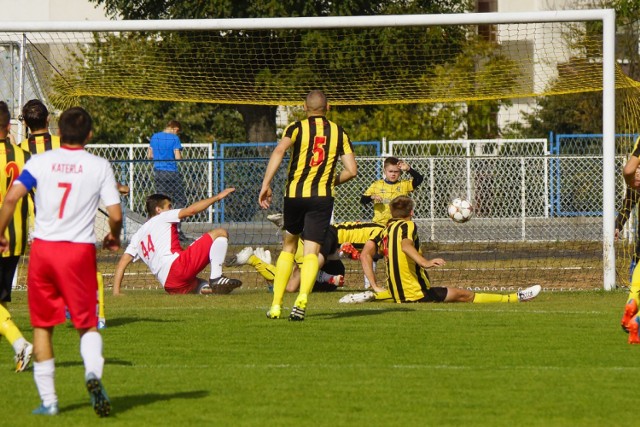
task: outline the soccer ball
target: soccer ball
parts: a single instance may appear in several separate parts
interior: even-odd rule
[[[473,207],[469,201],[459,198],[455,198],[451,203],[448,208],[448,215],[454,222],[459,223],[463,223],[468,221],[473,215]]]

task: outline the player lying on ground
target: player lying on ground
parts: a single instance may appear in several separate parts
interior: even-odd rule
[[[321,289],[334,291],[337,286],[342,286],[344,282],[344,276],[345,268],[339,258],[359,259],[359,251],[369,239],[373,239],[382,232],[384,226],[371,222],[345,222],[330,225],[326,234],[318,256],[318,260],[320,271],[317,277],[313,290],[317,291]],[[302,263],[303,257],[303,242],[299,240],[295,258],[295,265],[286,287],[286,292],[296,292],[300,285],[300,271],[299,267]],[[275,274],[275,266],[262,262],[258,256],[248,256],[247,263],[255,267],[258,272],[268,281],[272,281]],[[270,215],[269,220],[280,227],[281,216]],[[331,280],[333,275],[334,286],[325,287],[320,284]],[[384,289],[377,288],[376,292]],[[341,275],[340,279],[334,276]]]
[[[465,289],[446,287],[432,287],[426,270],[445,265],[443,258],[427,259],[422,255],[416,225],[412,220],[414,213],[414,203],[412,199],[406,196],[400,196],[393,199],[390,204],[392,218],[383,232],[376,238],[367,242],[362,251],[360,258],[364,272],[373,287],[375,282],[372,266],[372,259],[377,251],[386,257],[387,273],[387,285],[393,299],[398,303],[421,302],[470,302],[477,303],[518,302],[531,300],[537,296],[541,289],[538,284],[518,292],[510,294],[478,293]]]
[[[272,286],[275,275],[276,266],[272,264],[270,251],[260,247],[255,248],[255,250],[251,247],[246,247],[238,253],[232,263],[236,265],[242,265],[247,264],[255,268],[258,273]],[[313,288],[313,292],[331,292],[344,285],[345,265],[338,259],[324,262],[318,274]],[[299,271],[299,265],[297,263],[286,287],[286,292],[298,292],[300,280]],[[300,249],[296,254],[296,263],[301,262],[302,256]]]
[[[242,284],[240,280],[228,278],[222,275],[222,267],[228,248],[228,232],[221,228],[214,229],[204,234],[183,251],[180,245],[177,226],[182,219],[198,214],[235,191],[235,188],[227,188],[215,196],[198,201],[185,208],[173,210],[170,197],[160,194],[153,194],[147,198],[146,207],[149,218],[132,237],[130,243],[118,263],[114,276],[113,295],[121,295],[121,286],[126,268],[132,262],[142,259],[163,286],[168,294],[227,294]],[[200,280],[197,276],[208,264],[212,265],[208,283]]]

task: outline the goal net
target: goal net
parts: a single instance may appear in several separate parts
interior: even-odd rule
[[[635,233],[633,220],[614,244],[613,219],[624,198],[625,186],[619,172],[631,148],[638,125],[638,82],[627,77],[613,56],[613,13],[609,11],[567,11],[530,13],[301,18],[41,24],[28,27],[13,23],[0,33],[0,43],[7,51],[0,76],[0,88],[17,113],[21,102],[39,96],[60,110],[92,97],[288,107],[286,121],[300,117],[301,98],[311,89],[322,88],[334,108],[328,117],[340,123],[351,134],[357,134],[358,177],[337,190],[335,221],[371,220],[371,212],[360,204],[360,196],[373,181],[383,178],[382,159],[389,155],[401,157],[425,178],[414,194],[421,240],[427,257],[445,257],[448,265],[431,273],[436,285],[507,289],[537,282],[550,289],[611,289],[626,282]],[[211,152],[182,161],[187,191],[195,199],[234,185],[238,192],[215,208],[209,216],[185,225],[192,236],[221,225],[231,231],[231,254],[246,245],[268,247],[275,255],[279,249],[279,233],[265,218],[282,205],[275,201],[273,211],[263,212],[257,206],[258,189],[274,142],[254,144],[238,141],[214,146]],[[533,130],[532,119],[547,101],[566,102],[579,113],[575,99],[586,99],[594,105],[591,150],[554,149],[556,141],[547,137],[547,132],[563,133],[557,129]],[[153,190],[153,182],[141,171],[149,165],[115,149],[100,152],[114,162],[133,192],[124,203],[132,219],[145,217],[140,201]],[[475,217],[466,224],[454,224],[446,215],[447,206],[453,197],[467,198],[475,207]],[[264,282],[250,267],[232,267],[250,287],[262,287]],[[348,262],[347,286],[363,287],[359,264]],[[274,200],[281,200],[285,164],[274,181]],[[106,275],[113,271],[117,256],[101,254]],[[370,136],[365,129],[373,123],[383,124],[383,132]],[[402,132],[418,123],[419,130],[410,139]],[[141,284],[154,287],[153,277],[142,277]]]

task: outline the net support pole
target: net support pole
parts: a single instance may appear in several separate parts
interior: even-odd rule
[[[615,167],[615,10],[602,10],[603,32],[603,256],[604,290],[612,290],[616,288],[615,277],[614,219],[615,209],[615,178],[616,174]]]

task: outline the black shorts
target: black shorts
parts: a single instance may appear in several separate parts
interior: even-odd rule
[[[311,197],[307,198],[285,198],[283,206],[284,228],[286,231],[294,235],[301,235],[302,239],[311,241],[322,244],[324,241],[326,232],[329,227],[332,215],[334,202],[333,197]]]
[[[13,279],[15,275],[20,256],[12,256],[8,257],[0,257],[0,302],[11,302],[11,294]]]
[[[444,302],[448,292],[448,289],[445,287],[431,287],[425,292],[425,296],[421,299],[411,302],[429,303],[436,302]]]
[[[331,255],[337,252],[339,247],[337,230],[334,226],[329,226],[325,234],[325,237],[320,249],[320,255],[321,253],[326,260]],[[329,272],[323,268],[322,269],[330,274],[335,274]],[[345,274],[343,273],[334,273],[337,274]]]

